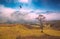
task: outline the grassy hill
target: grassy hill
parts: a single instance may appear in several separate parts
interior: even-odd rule
[[[50,28],[45,27],[43,31],[45,32],[43,33],[42,34],[40,29],[34,29],[36,28],[30,29],[27,27],[25,26],[27,25],[19,24],[0,24],[0,39],[60,39],[60,31],[54,30]],[[29,24],[28,26],[30,27]]]

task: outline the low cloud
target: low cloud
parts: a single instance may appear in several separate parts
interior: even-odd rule
[[[45,11],[37,10],[33,11],[35,10],[28,9],[30,10],[26,9],[23,9],[23,8],[17,11],[17,9],[8,8],[3,6],[4,5],[0,5],[0,23],[4,23],[15,22],[20,23],[29,22],[33,22],[37,20],[35,20],[38,16],[40,14],[44,15],[46,18],[46,20],[60,20],[60,13],[54,13],[56,12],[52,13],[54,12],[49,13],[45,13],[46,12]],[[45,12],[44,13],[40,13],[43,12]],[[39,11],[39,14],[37,14],[38,13]]]
[[[4,7],[3,5],[1,6],[0,4],[0,21],[1,23],[10,22],[19,22],[28,21],[26,22],[31,21],[36,17],[37,17],[37,14],[36,13],[32,13],[31,10],[23,9],[23,8],[17,11],[18,10],[10,8]],[[2,21],[2,19],[3,19],[3,20]]]
[[[47,14],[43,14],[46,18],[48,20],[60,20],[60,13],[51,13]]]

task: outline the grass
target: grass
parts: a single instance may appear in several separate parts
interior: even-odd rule
[[[53,36],[60,36],[60,31],[57,31],[50,28],[44,28],[44,34],[43,32],[42,34],[40,29],[29,29],[25,27],[26,26],[19,24],[17,24],[13,25],[15,24],[11,25],[11,28],[9,23],[8,25],[6,24],[2,24],[4,25],[0,25],[1,26],[0,29],[0,39],[16,39],[17,36],[25,37],[26,36],[37,36],[35,37],[41,36],[45,34],[47,34]],[[8,28],[8,26],[9,26],[9,27]]]

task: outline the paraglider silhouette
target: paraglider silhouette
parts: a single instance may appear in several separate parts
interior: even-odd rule
[[[19,7],[22,8],[21,4]]]

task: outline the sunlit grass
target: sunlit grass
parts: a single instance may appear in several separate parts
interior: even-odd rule
[[[7,25],[2,26],[4,27],[0,27],[0,39],[16,39],[17,36],[22,36],[20,37],[27,36],[40,36],[44,34],[46,34],[53,36],[60,36],[60,31],[57,31],[50,28],[44,28],[43,32],[44,31],[44,33],[43,33],[42,34],[40,29],[29,29],[25,27],[25,26],[20,24],[16,24],[16,25],[12,27],[8,27]],[[5,27],[3,26],[7,26]]]

